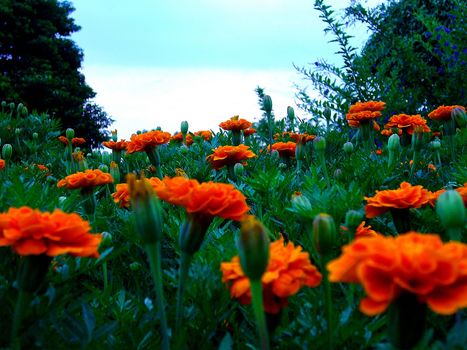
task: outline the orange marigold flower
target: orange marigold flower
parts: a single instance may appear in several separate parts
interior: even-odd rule
[[[366,111],[362,111],[353,113],[348,113],[346,116],[349,126],[356,128],[360,127],[360,123],[362,123],[369,122],[381,116],[381,112],[377,111],[373,111],[365,110]]]
[[[229,120],[223,122],[219,124],[220,127],[225,130],[238,131],[244,130],[250,128],[252,125],[252,123],[244,119],[239,119],[238,116],[234,116]]]
[[[294,142],[288,141],[290,142],[277,142],[273,144],[272,145],[272,150],[277,150],[279,153],[281,157],[289,158],[291,157],[295,157],[296,147],[296,143]],[[269,147],[268,145],[268,149],[269,151]]]
[[[92,170],[89,169],[84,172],[78,172],[70,175],[66,177],[58,182],[57,187],[65,187],[68,189],[84,189],[102,185],[107,184],[115,182],[114,181],[111,175],[103,172],[100,169]]]
[[[465,107],[459,105],[447,106],[442,105],[428,114],[428,117],[434,120],[440,120],[442,121],[451,119],[451,113],[454,108],[459,108],[465,111]]]
[[[394,132],[394,130],[392,129],[386,129],[386,128],[382,130],[381,133],[384,136],[391,136]],[[397,133],[400,137],[402,135],[402,131],[401,129],[397,129]]]
[[[426,119],[422,118],[419,114],[415,115],[399,114],[398,115],[394,115],[390,118],[388,122],[384,127],[387,129],[397,128],[406,132],[410,135],[414,134],[414,129],[419,126],[421,132],[429,132],[432,130],[425,124],[427,123]]]
[[[372,237],[378,235],[379,233],[370,228],[372,227],[371,225],[365,226],[365,221],[362,221],[358,227],[356,229],[355,234],[355,238]]]
[[[399,209],[418,208],[429,203],[432,198],[433,194],[419,185],[417,186],[413,186],[407,182],[402,182],[399,189],[391,190],[376,191],[375,195],[372,197],[364,197],[367,202],[365,209],[366,217],[371,218],[384,214],[387,211],[393,209]]]
[[[381,149],[378,149],[375,151],[376,155],[380,156],[378,155],[382,155],[383,151]]]
[[[184,206],[188,214],[199,214],[207,216],[218,216],[225,219],[229,219],[239,221],[249,209],[244,195],[231,184],[208,182],[199,184],[197,180],[180,177],[169,178],[167,177],[163,179],[161,184],[154,189],[160,199],[175,205]]]
[[[214,169],[218,170],[227,165],[233,165],[237,163],[241,163],[245,165],[246,163],[242,161],[257,157],[250,149],[248,146],[242,144],[237,146],[221,146],[213,150],[213,154],[206,157],[206,160],[211,164]]]
[[[122,139],[122,140],[117,142],[113,141],[106,141],[102,143],[104,147],[106,147],[115,151],[119,151],[126,150],[128,142]]]
[[[72,146],[75,147],[83,144],[87,141],[83,138],[72,138]],[[68,144],[68,139],[64,136],[59,136],[58,138],[66,147]]]
[[[157,146],[168,143],[171,138],[171,133],[165,132],[159,130],[155,130],[144,133],[138,134],[133,134],[130,139],[130,140],[127,144],[127,153],[130,154],[136,152],[140,152],[149,150],[154,148]]]
[[[435,165],[431,163],[429,164],[428,165],[428,170],[432,172],[435,172],[437,169]]]
[[[445,315],[454,314],[457,310],[467,307],[467,244],[453,241],[444,244],[439,236],[434,234],[423,234],[415,232],[409,232],[396,237],[379,235],[369,238],[361,238],[342,248],[342,255],[328,264],[329,280],[333,282],[360,283],[363,287],[367,296],[360,301],[360,311],[370,316],[384,312],[390,303],[402,293],[410,293],[416,295],[419,301],[427,304],[430,309],[437,313]]]
[[[116,187],[116,192],[115,192],[111,195],[115,203],[119,205],[120,209],[124,207],[129,208],[130,206],[131,198],[129,192],[127,183],[123,183],[121,184],[117,184]],[[163,181],[156,177],[152,177],[150,178],[145,178],[149,183],[153,189],[154,189],[161,185]]]
[[[49,171],[48,167],[44,166],[46,165],[40,164],[35,164],[35,165],[39,170],[48,172]]]
[[[98,249],[101,239],[101,234],[90,234],[90,224],[81,218],[78,214],[74,213],[69,214],[57,209],[51,213],[41,211],[24,206],[20,208],[11,208],[5,213],[0,213],[0,246],[11,246],[14,251],[20,255],[34,255],[45,254],[49,256],[55,256],[63,254],[69,254],[73,256],[88,257],[99,257]]]
[[[0,160],[0,170],[3,170],[5,167],[5,160],[1,159]]]
[[[212,138],[212,132],[209,130],[202,130],[194,133],[195,137],[196,136],[202,137],[205,141],[210,141]]]
[[[377,111],[381,111],[385,109],[385,102],[377,101],[369,101],[365,102],[358,102],[355,104],[350,106],[348,113],[356,113],[364,111],[370,111],[374,112]]]
[[[180,132],[179,132],[175,134],[171,137],[171,140],[178,142],[182,142],[183,140],[183,134]],[[188,133],[187,137],[189,135]]]
[[[464,183],[464,185],[455,189],[461,196],[463,200],[465,208],[466,206],[467,208],[467,183]],[[446,191],[445,189],[441,189],[439,190],[434,192],[430,201],[430,205],[433,207],[434,207],[436,202],[440,195]]]
[[[322,277],[321,273],[311,264],[308,252],[303,252],[300,246],[295,247],[293,243],[289,242],[284,247],[284,241],[281,237],[280,239],[270,244],[269,262],[266,271],[262,277],[264,309],[267,313],[275,314],[287,305],[289,296],[296,294],[303,286],[315,287],[320,284]],[[249,279],[243,273],[238,256],[234,256],[230,262],[224,262],[220,265],[223,276],[221,280],[230,287],[230,294],[232,298],[237,298],[241,304],[251,304],[251,295]]]
[[[253,128],[250,128],[243,130],[243,134],[246,138],[247,137],[251,135],[256,133],[257,131],[257,130]]]

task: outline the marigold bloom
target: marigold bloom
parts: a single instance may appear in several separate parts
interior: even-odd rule
[[[371,225],[365,226],[365,221],[362,221],[356,229],[355,234],[355,238],[372,237],[377,235],[380,233],[378,233],[371,228],[372,227]]]
[[[0,170],[4,169],[5,167],[5,160],[1,159],[0,160]]]
[[[250,149],[248,146],[242,144],[237,146],[221,146],[213,150],[213,154],[206,157],[206,160],[211,164],[214,169],[218,170],[227,165],[233,165],[237,163],[241,163],[245,165],[246,163],[242,161],[257,157]]]
[[[258,131],[255,129],[250,127],[250,128],[243,130],[243,134],[246,138],[247,137],[251,135],[256,133]]]
[[[35,164],[35,165],[39,170],[49,172],[49,171],[48,167],[42,164]]]
[[[113,141],[108,141],[102,142],[102,145],[107,148],[111,149],[115,151],[119,151],[126,150],[128,142],[122,139],[122,140],[117,142]]]
[[[269,261],[266,271],[262,277],[264,309],[267,313],[275,314],[287,305],[289,296],[296,294],[303,286],[315,287],[320,284],[322,277],[321,273],[311,264],[308,252],[303,252],[300,246],[295,247],[293,243],[289,242],[284,247],[284,240],[282,238],[270,244]],[[251,295],[249,279],[245,275],[240,265],[239,257],[235,255],[230,262],[224,262],[220,265],[223,276],[221,280],[229,286],[231,298],[238,298],[240,303],[245,304],[251,303]]]
[[[83,144],[87,141],[83,138],[72,138],[72,146],[75,147]],[[68,144],[68,139],[64,136],[59,136],[58,138],[66,147]]]
[[[197,180],[180,177],[169,178],[167,177],[162,180],[162,184],[154,189],[160,199],[175,205],[184,206],[188,214],[199,214],[207,216],[216,216],[237,221],[241,220],[243,216],[249,209],[244,195],[231,184],[208,182],[199,184]]]
[[[427,123],[426,119],[422,118],[419,114],[415,115],[399,114],[398,115],[394,115],[390,118],[388,122],[384,127],[386,129],[398,128],[400,130],[404,131],[410,135],[414,134],[414,129],[419,126],[419,132],[429,132],[432,130],[425,124]]]
[[[442,105],[428,114],[428,118],[435,120],[439,120],[443,121],[452,119],[451,118],[451,113],[454,108],[459,108],[465,111],[465,107],[459,105],[447,106]]]
[[[344,247],[341,256],[328,264],[329,280],[333,282],[361,283],[367,295],[360,303],[360,311],[370,316],[384,312],[390,303],[402,293],[411,293],[417,296],[419,301],[427,304],[434,312],[445,315],[451,314],[467,306],[467,244],[452,241],[444,244],[438,235],[410,232],[396,237],[378,235],[370,238],[361,238]]]
[[[171,137],[171,140],[178,142],[182,142],[183,140],[183,134],[180,132],[179,132],[175,134]]]
[[[130,139],[130,140],[127,144],[127,153],[130,154],[136,152],[147,151],[156,147],[157,146],[168,143],[170,140],[172,134],[158,130],[153,130],[155,131],[150,131],[145,133],[137,134],[133,134]]]
[[[277,142],[273,144],[272,145],[272,150],[276,150],[278,151],[280,156],[286,158],[295,157],[296,147],[296,143],[294,142],[288,141],[290,142]],[[269,151],[269,147],[268,145],[268,149]]]
[[[417,186],[413,186],[407,182],[402,182],[399,189],[391,190],[376,191],[375,195],[372,197],[364,197],[367,202],[365,209],[366,217],[371,218],[384,214],[387,211],[393,209],[401,209],[418,208],[429,203],[432,198],[433,194],[419,185]]]
[[[463,200],[465,208],[466,206],[467,208],[467,183],[464,183],[464,185],[455,189],[461,196]],[[436,202],[440,195],[446,191],[445,189],[440,189],[440,190],[433,192],[432,197],[429,203],[430,203],[431,206],[434,207]]]
[[[356,113],[364,111],[370,111],[374,112],[377,111],[381,111],[385,109],[385,102],[377,101],[369,101],[365,102],[358,102],[355,104],[350,106],[348,113]]]
[[[116,192],[115,192],[111,195],[115,203],[119,205],[120,208],[127,207],[125,208],[130,208],[131,199],[127,183],[123,183],[121,184],[117,184],[116,187]],[[156,177],[152,177],[150,178],[146,178],[146,179],[149,183],[154,190],[157,186],[160,186],[162,182],[163,181]]]
[[[88,257],[99,257],[98,249],[101,239],[101,234],[90,234],[90,226],[88,222],[83,220],[78,214],[74,213],[69,214],[62,212],[59,208],[50,213],[41,211],[24,206],[20,208],[11,208],[5,213],[0,213],[0,246],[11,246],[14,251],[20,255],[34,255],[45,254],[49,256],[55,256],[63,254],[69,254],[73,256]]]
[[[79,152],[73,152],[72,155],[74,160],[78,162],[83,161],[85,158],[84,153],[81,151],[77,151]]]
[[[359,125],[362,123],[373,121],[376,117],[377,118],[381,116],[381,112],[377,111],[359,111],[361,112],[349,113],[346,116],[348,123],[351,127],[357,128],[361,126]]]
[[[207,130],[203,130],[205,131],[198,131],[193,134],[187,134],[186,137],[186,142],[187,146],[191,146],[192,145],[194,141],[194,137],[197,136],[203,138],[204,140],[209,142],[211,140],[212,136],[212,135],[211,131]]]
[[[238,116],[234,116],[229,120],[223,122],[219,124],[220,127],[225,130],[238,131],[244,130],[250,128],[252,125],[252,123],[244,119],[238,119]]]
[[[106,184],[113,183],[113,179],[111,175],[103,172],[100,169],[92,170],[89,169],[84,172],[78,172],[70,175],[66,177],[58,182],[57,187],[65,187],[68,189],[85,189]]]

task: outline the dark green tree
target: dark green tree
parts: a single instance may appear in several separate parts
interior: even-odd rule
[[[77,135],[87,138],[94,145],[105,138],[106,134],[102,129],[109,126],[112,121],[101,108],[97,108],[90,100],[96,93],[86,84],[84,75],[80,71],[83,54],[81,50],[69,37],[80,28],[69,15],[75,10],[70,2],[53,0],[0,0],[0,96],[2,100],[23,102],[29,109],[47,113],[60,120],[63,128],[71,127],[75,129]]]

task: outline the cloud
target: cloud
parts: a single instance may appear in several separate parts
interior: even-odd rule
[[[300,76],[292,70],[247,70],[233,69],[131,68],[120,66],[110,66],[92,65],[85,67],[83,72],[88,82],[97,93],[96,102],[103,107],[116,121],[112,127],[118,129],[120,137],[129,138],[130,135],[138,130],[155,128],[159,125],[164,131],[174,132],[179,130],[181,121],[188,120],[191,131],[206,129],[218,130],[219,123],[237,114],[249,120],[258,120],[261,116],[254,89],[259,85],[272,97],[276,118],[285,117],[287,106],[295,106],[293,82],[299,81]],[[301,112],[296,109],[296,115],[301,116]]]

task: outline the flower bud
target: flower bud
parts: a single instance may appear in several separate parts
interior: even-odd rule
[[[116,129],[111,131],[111,135],[112,141],[117,142],[118,140],[118,134]]]
[[[263,108],[266,113],[271,113],[272,109],[272,100],[270,96],[269,95],[265,95],[263,99]]]
[[[287,164],[283,163],[280,163],[278,166],[279,169],[286,169],[287,168]]]
[[[431,143],[433,150],[439,150],[441,147],[441,143],[439,139],[438,138],[434,138],[436,139],[431,142]]]
[[[12,114],[15,109],[15,104],[16,103],[12,102],[9,104],[10,110],[10,111]]]
[[[287,117],[289,120],[293,120],[295,116],[294,110],[293,107],[289,106],[287,108]]]
[[[11,158],[12,154],[12,145],[10,144],[4,144],[2,148],[2,158],[8,161]]]
[[[58,202],[61,207],[65,202],[67,198],[68,197],[63,196],[59,196],[61,197],[58,197]]]
[[[7,106],[7,102],[6,101],[2,101],[1,104],[2,112],[4,112],[4,110],[5,110]]]
[[[23,107],[24,106],[23,103],[19,103],[17,106],[17,115],[20,115]]]
[[[393,134],[389,137],[388,142],[388,149],[391,151],[395,151],[399,149],[400,149],[400,138],[398,134]]]
[[[20,135],[21,131],[21,129],[20,128],[16,128],[15,130],[15,134],[16,136]]]
[[[262,223],[250,214],[249,216],[242,220],[238,245],[240,263],[243,271],[248,278],[256,281],[261,280],[262,276],[266,270],[269,260],[269,243],[268,232]]]
[[[354,210],[350,210],[346,212],[345,221],[345,226],[350,230],[354,231],[360,224],[363,220],[363,215],[361,212]]]
[[[74,129],[70,128],[67,128],[66,131],[66,138],[69,140],[73,139],[75,137],[75,133]]]
[[[98,167],[98,169],[102,171],[103,172],[107,173],[109,172],[109,168],[108,166],[104,164],[100,164]],[[118,183],[118,180],[117,182],[113,176],[112,177],[114,178],[114,182],[117,183]]]
[[[327,107],[326,107],[323,112],[323,115],[325,119],[330,119],[331,117],[331,109]]]
[[[182,121],[181,124],[180,129],[181,127],[181,133],[184,135],[186,135],[188,131],[189,127],[189,125],[187,121]]]
[[[295,155],[297,160],[304,160],[306,157],[306,146],[302,143],[300,142],[296,144],[296,146]]]
[[[280,157],[280,155],[278,151],[276,150],[272,150],[271,155],[272,160],[277,161]]]
[[[301,216],[301,217],[311,219],[313,214],[312,212],[312,208],[311,203],[307,197],[301,194],[297,195],[293,195],[291,200],[292,206],[292,210]]]
[[[133,271],[137,271],[141,270],[142,266],[139,262],[133,262],[128,266],[130,266],[130,270]]]
[[[436,204],[436,211],[438,215],[443,226],[447,229],[453,229],[459,228],[463,229],[465,224],[465,209],[463,200],[461,195],[457,191],[453,190],[447,190],[438,197]]]
[[[344,143],[343,148],[344,152],[348,154],[351,154],[353,152],[354,148],[353,143],[349,141],[349,142]]]
[[[312,239],[316,250],[321,256],[328,256],[332,252],[332,248],[336,239],[336,229],[335,224],[333,219],[330,215],[323,213],[319,213],[313,221],[313,235]]]
[[[337,168],[334,172],[334,177],[337,181],[338,180],[342,179],[343,175],[343,174],[342,170],[338,168],[338,170]]]
[[[113,237],[111,233],[103,231],[102,234],[101,246],[108,246],[112,244]]]
[[[28,110],[26,106],[23,106],[22,110],[21,108],[20,116],[24,117],[24,118],[28,116],[29,114]]]
[[[465,128],[467,125],[467,116],[466,112],[462,108],[456,107],[451,112],[451,117],[455,122],[458,128]]]
[[[32,135],[33,140],[38,140],[39,135],[38,134],[37,132],[34,132]]]
[[[244,173],[244,166],[240,163],[236,163],[234,166],[234,172],[235,176],[237,176],[238,177],[243,175]]]
[[[324,137],[317,136],[313,141],[314,149],[318,152],[324,152],[326,148],[326,141]]]
[[[137,180],[135,174],[128,174],[127,178],[128,188],[130,195],[132,207],[136,223],[136,228],[142,239],[143,244],[154,244],[162,238],[162,229],[163,225],[162,214],[162,210],[158,199],[148,181],[144,178]]]

